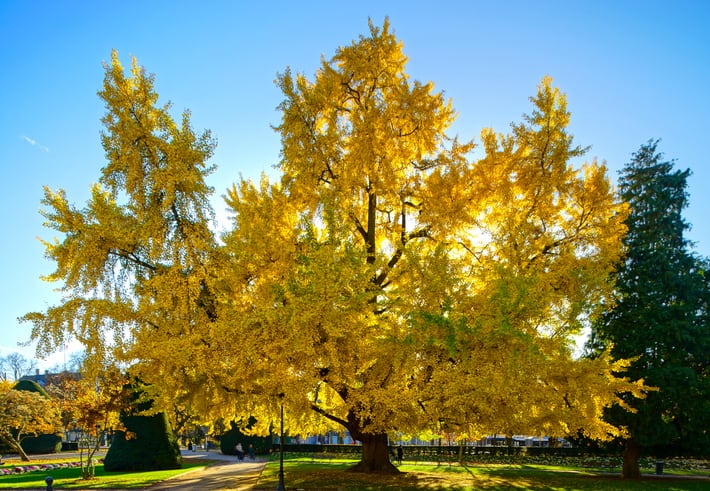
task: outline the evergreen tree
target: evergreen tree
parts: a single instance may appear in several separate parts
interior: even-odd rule
[[[710,357],[710,332],[708,318],[709,285],[707,275],[707,262],[692,252],[692,245],[683,235],[690,227],[681,214],[688,204],[687,181],[691,171],[674,169],[674,161],[664,161],[662,153],[657,153],[657,141],[649,141],[636,152],[620,173],[620,193],[631,209],[627,219],[628,233],[625,239],[626,255],[618,270],[617,286],[618,302],[594,326],[592,344],[597,349],[610,347],[614,359],[636,358],[626,374],[634,380],[644,379],[646,385],[659,389],[648,393],[645,399],[628,398],[627,403],[638,411],[630,413],[617,406],[607,412],[608,422],[628,427],[628,435],[625,440],[623,475],[631,478],[639,476],[638,459],[642,453],[661,455],[665,452],[682,453],[697,453],[705,450],[710,440],[707,429],[710,422],[710,388],[708,373]]]

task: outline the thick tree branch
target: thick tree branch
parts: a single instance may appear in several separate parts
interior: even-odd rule
[[[365,241],[367,241],[367,232],[359,220],[355,215],[355,214],[351,212],[350,215],[351,219],[355,222],[356,229],[363,239]]]
[[[317,404],[312,404],[311,407],[312,410],[325,418],[337,423],[346,428],[349,428],[348,423],[346,420],[337,417],[327,412],[322,408],[316,405]]]

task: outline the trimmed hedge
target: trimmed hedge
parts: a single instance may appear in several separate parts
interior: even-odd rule
[[[138,471],[176,469],[181,467],[182,459],[177,439],[172,431],[165,413],[161,413],[150,416],[144,416],[136,415],[123,417],[123,423],[128,431],[135,436],[127,439],[125,431],[116,431],[113,440],[104,460],[104,470],[109,471]]]
[[[79,446],[78,442],[75,441],[71,442],[66,441],[62,441],[61,448],[62,451],[77,451],[79,450]]]
[[[61,452],[62,448],[62,437],[55,434],[42,434],[35,437],[27,437],[22,440],[21,445],[24,450],[27,454],[52,454]]]
[[[22,390],[39,393],[41,395],[46,398],[50,397],[44,388],[37,383],[33,381],[29,380],[19,380],[13,387],[14,390]]]
[[[511,456],[552,457],[579,457],[591,455],[608,456],[615,456],[620,455],[609,452],[591,452],[587,449],[567,447],[536,447],[510,446],[464,446],[462,450],[459,446],[419,445],[403,445],[406,460],[457,460],[461,452],[465,460],[474,460],[479,457],[485,456],[498,457]],[[325,444],[286,444],[284,446],[284,451],[290,453],[299,453],[312,454],[321,453],[339,455],[359,455],[361,451],[361,445]],[[272,452],[278,452],[279,444],[272,444]]]
[[[153,404],[152,400],[145,397],[144,386],[139,380],[125,386],[130,392],[130,408],[121,412],[120,418],[125,430],[116,431],[104,461],[104,471],[139,471],[177,469],[182,467],[182,457],[177,439],[171,428],[167,415],[163,412],[151,415],[140,415],[141,412],[150,410]]]
[[[284,453],[326,454],[354,456],[358,456],[361,454],[362,448],[360,444],[352,444],[348,445],[344,444],[292,444],[284,443]],[[280,447],[278,443],[273,443],[271,446],[271,452],[275,453],[279,452]]]

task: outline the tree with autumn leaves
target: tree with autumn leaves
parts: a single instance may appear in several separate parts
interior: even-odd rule
[[[109,436],[110,432],[123,429],[123,425],[119,418],[120,412],[129,404],[125,387],[127,381],[124,374],[114,367],[106,367],[98,378],[76,377],[65,374],[58,381],[47,388],[48,392],[57,403],[60,410],[62,422],[65,428],[72,431],[78,438],[78,446],[83,479],[92,479],[95,474],[95,455]]]
[[[545,77],[532,100],[532,112],[508,134],[482,131],[479,159],[474,144],[447,135],[456,112],[433,84],[409,80],[403,48],[386,21],[324,61],[312,80],[288,69],[277,78],[284,97],[282,104],[280,180],[238,181],[227,191],[226,201],[233,213],[232,226],[219,241],[211,231],[207,162],[215,145],[208,133],[194,134],[186,111],[179,126],[158,103],[152,79],[134,60],[129,78],[114,53],[100,94],[107,106],[102,141],[108,160],[85,208],[75,208],[63,192],[46,189],[43,203],[48,225],[63,236],[45,244],[58,269],[46,279],[63,283],[65,298],[60,305],[27,315],[43,353],[72,336],[86,345],[88,367],[109,358],[131,363],[132,374],[148,384],[158,407],[187,406],[211,419],[258,419],[253,431],[267,432],[284,407],[289,434],[312,434],[339,426],[364,445],[359,471],[393,471],[387,452],[388,437],[427,430],[456,432],[463,437],[487,433],[578,434],[602,438],[622,432],[599,418],[621,391],[641,395],[641,385],[620,377],[625,361],[575,359],[573,339],[611,291],[610,273],[620,256],[626,209],[615,197],[603,166],[593,161],[576,168],[571,164],[585,153],[566,131],[569,120],[565,96]]]
[[[31,460],[22,446],[23,439],[44,434],[60,433],[61,429],[60,413],[56,402],[45,394],[35,391],[14,389],[15,384],[6,381],[0,381],[0,440],[20,456],[21,460],[27,462]]]

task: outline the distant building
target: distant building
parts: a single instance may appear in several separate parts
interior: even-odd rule
[[[44,388],[45,388],[49,385],[56,385],[60,384],[62,380],[66,380],[68,378],[73,380],[77,380],[81,379],[81,373],[65,371],[58,373],[50,373],[46,371],[42,374],[38,368],[34,375],[27,375],[20,378],[20,380],[27,380],[35,382]]]

